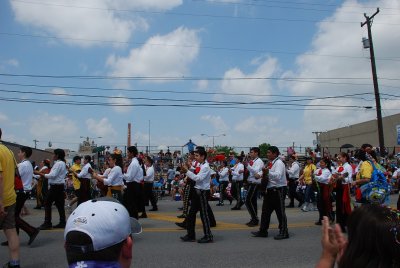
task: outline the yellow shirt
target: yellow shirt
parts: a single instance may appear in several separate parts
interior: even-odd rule
[[[78,178],[73,174],[72,175],[72,180],[74,189],[76,190],[80,189],[80,184],[81,184]],[[76,171],[74,172],[79,173],[81,170],[81,166],[77,164],[74,163],[71,168],[71,170]]]
[[[0,172],[2,176],[3,180],[3,192],[0,197],[2,201],[4,207],[12,206],[16,202],[16,194],[14,189],[15,169],[15,162],[13,154],[7,147],[0,143]]]
[[[311,176],[314,172],[316,170],[316,166],[313,164],[309,164],[311,165],[307,165],[304,167],[303,174],[304,178],[304,182],[308,185],[312,184],[312,176]]]
[[[365,179],[370,179],[372,176],[373,168],[370,162],[368,161],[363,161],[356,176],[356,180]]]

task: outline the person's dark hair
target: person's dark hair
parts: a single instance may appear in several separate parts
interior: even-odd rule
[[[278,148],[279,147],[273,146],[271,146],[266,150],[269,151],[272,153],[277,155],[278,157],[280,153],[280,152]]]
[[[348,222],[348,244],[339,262],[339,267],[389,267],[399,267],[400,263],[400,245],[398,242],[400,239],[400,232],[396,232],[400,227],[399,212],[390,210],[389,208],[371,204],[367,204],[355,209],[349,217]]]
[[[331,160],[327,157],[322,157],[320,161],[323,161],[326,165],[326,167],[330,170],[331,170],[331,166],[332,166]]]
[[[110,156],[109,157],[113,159],[114,161],[115,159],[115,165],[121,167],[122,170],[123,168],[123,160],[121,155],[119,154],[110,154]]]
[[[148,163],[149,161],[152,166],[154,162],[153,160],[150,156],[146,156],[146,161],[147,159]]]
[[[136,146],[130,146],[127,148],[128,152],[132,153],[135,158],[138,154],[138,151]]]
[[[362,161],[366,161],[367,160],[366,156],[366,152],[360,149],[356,150],[356,151],[354,155],[355,158]]]
[[[243,161],[243,157],[240,155],[236,157],[240,163]]]
[[[21,152],[25,153],[25,157],[28,158],[32,155],[32,149],[30,147],[24,146],[22,146],[19,148]]]
[[[124,241],[112,246],[102,250],[90,252],[86,252],[84,253],[80,251],[68,247],[68,243],[75,246],[86,246],[92,244],[92,239],[86,234],[82,232],[76,231],[69,231],[66,236],[66,241],[68,241],[65,246],[66,250],[66,253],[68,264],[74,263],[80,261],[118,261],[122,247]]]
[[[65,153],[63,149],[58,149],[60,148],[56,149],[55,148],[54,153],[57,157],[57,160],[60,160],[66,162],[65,159]]]
[[[363,150],[364,150],[369,147],[371,148],[374,147],[370,144],[364,143],[366,144],[362,144],[361,147]]]
[[[253,147],[249,150],[252,151],[258,154],[259,155],[260,154],[260,150],[259,147]]]
[[[377,158],[377,156],[376,151],[372,150],[370,153],[370,155],[374,160],[378,161]]]
[[[339,155],[347,160],[345,161],[348,162],[349,162],[350,159],[348,154],[344,152],[341,152]]]
[[[224,166],[225,167],[229,166],[228,165],[228,163],[225,159],[223,162],[222,160],[222,163]]]
[[[89,162],[91,161],[91,156],[89,155],[85,155],[84,158],[86,160]]]
[[[290,155],[290,159],[296,161],[297,159],[295,155]]]
[[[204,147],[202,146],[197,146],[195,150],[195,153],[197,153],[201,156],[205,156],[203,157],[207,158],[207,153]]]

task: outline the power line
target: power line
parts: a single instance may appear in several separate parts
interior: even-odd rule
[[[121,12],[144,13],[152,14],[173,15],[179,16],[202,17],[214,18],[233,19],[239,19],[260,20],[271,21],[298,22],[302,22],[313,23],[320,22],[322,21],[317,20],[303,19],[281,18],[254,17],[221,15],[209,14],[183,13],[181,12],[152,11],[144,10],[105,8],[97,7],[79,6],[71,5],[59,4],[40,2],[35,2],[19,0],[10,0],[12,1],[27,4],[42,5],[59,7],[68,8],[75,8],[96,10],[109,11]],[[329,21],[329,23],[334,23],[353,24],[358,22],[352,21],[335,21],[333,22]],[[385,25],[391,25],[395,26],[396,25],[400,26],[400,24],[384,23],[379,23]],[[328,22],[324,20],[323,22]]]

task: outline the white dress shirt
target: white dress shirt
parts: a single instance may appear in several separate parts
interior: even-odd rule
[[[229,169],[226,167],[225,167],[220,171],[218,171],[219,177],[220,175],[219,181],[223,182],[224,181],[229,181]]]
[[[300,167],[297,161],[294,161],[291,166],[287,171],[289,176],[289,178],[294,179],[298,179],[299,177],[300,171]]]
[[[32,189],[33,169],[32,165],[29,160],[25,159],[25,160],[18,164],[18,170],[21,177],[22,183],[23,183],[23,187],[25,191],[31,191]]]
[[[206,161],[202,164],[200,164],[200,171],[196,174],[192,173],[194,172],[188,170],[186,174],[191,180],[195,181],[196,184],[195,184],[194,188],[201,190],[210,190],[210,184],[211,170],[208,162]]]
[[[347,176],[342,180],[342,184],[347,184],[352,183],[352,176],[353,170],[350,164],[346,162],[342,167],[343,167],[343,171],[339,172],[337,171],[340,169],[340,165],[339,167],[335,169],[334,173],[336,173],[342,175],[346,174],[347,172]]]
[[[286,173],[286,169],[285,165],[282,160],[278,157],[279,158],[275,158],[272,162],[272,166],[269,171],[268,176],[268,183],[267,188],[280,187],[282,187],[287,186]]]
[[[126,181],[127,182],[134,182],[141,183],[143,180],[143,170],[139,163],[139,162],[136,157],[134,158],[133,158],[129,166],[126,174],[124,174],[124,178]]]
[[[155,182],[154,181],[155,174],[153,165],[151,166],[146,168],[146,176],[142,177],[144,178],[144,182],[149,183]]]
[[[49,174],[44,174],[45,178],[47,178],[50,185],[60,184],[64,184],[65,182],[65,178],[67,174],[66,163],[60,160],[57,160],[54,164]]]
[[[244,164],[243,166],[243,164],[239,162],[232,168],[232,180],[235,181],[243,181]]]
[[[110,172],[104,180],[104,185],[111,186],[121,186],[124,184],[123,181],[124,176],[122,172],[122,170],[120,166],[114,166],[111,170]]]
[[[91,167],[90,163],[86,163],[82,169],[78,175],[77,173],[77,177],[80,178],[91,179],[92,177],[93,176],[89,173],[89,169],[91,169]]]
[[[253,163],[252,165],[249,164],[248,163],[247,168],[249,172],[248,182],[255,184],[261,184],[261,179],[259,179],[255,178],[255,174],[260,174],[258,175],[262,176],[262,168],[264,167],[264,163],[263,162],[260,158],[257,158],[253,160],[252,159]]]
[[[314,172],[316,181],[324,184],[328,184],[331,176],[331,171],[327,168],[323,168],[322,171],[321,175],[318,175],[321,169],[318,169]]]

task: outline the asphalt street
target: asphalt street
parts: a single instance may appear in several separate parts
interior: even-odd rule
[[[318,216],[318,212],[302,212],[297,208],[288,208],[287,213],[290,239],[278,241],[274,240],[273,236],[278,233],[276,216],[273,214],[271,218],[271,227],[268,238],[255,238],[251,236],[250,231],[256,231],[257,227],[250,228],[244,224],[249,221],[248,213],[244,206],[241,211],[231,211],[229,203],[221,207],[216,206],[217,202],[210,202],[217,220],[217,227],[212,228],[215,243],[205,244],[180,241],[179,237],[185,235],[185,230],[179,228],[173,223],[181,220],[175,217],[181,213],[176,209],[181,206],[182,202],[172,200],[168,197],[164,197],[159,203],[159,211],[148,213],[149,218],[140,220],[144,232],[134,236],[134,254],[132,267],[299,267],[313,267],[319,258],[321,251],[320,241],[321,227],[314,224]],[[31,246],[27,245],[28,237],[22,230],[20,238],[21,267],[28,268],[48,267],[54,268],[67,266],[63,244],[63,229],[57,229],[46,231],[41,231]],[[31,213],[23,218],[34,226],[38,226],[42,223],[44,216],[44,210],[34,210],[35,200],[28,200],[27,205]],[[1,265],[8,260],[8,251],[6,247],[1,247],[0,254]],[[203,234],[200,220],[198,217],[196,230],[197,238],[201,238]],[[53,212],[53,224],[58,224],[58,213],[54,207]],[[5,241],[5,235],[1,233],[0,240]],[[392,203],[396,201],[398,196],[393,196]],[[258,209],[261,214],[261,198]]]

